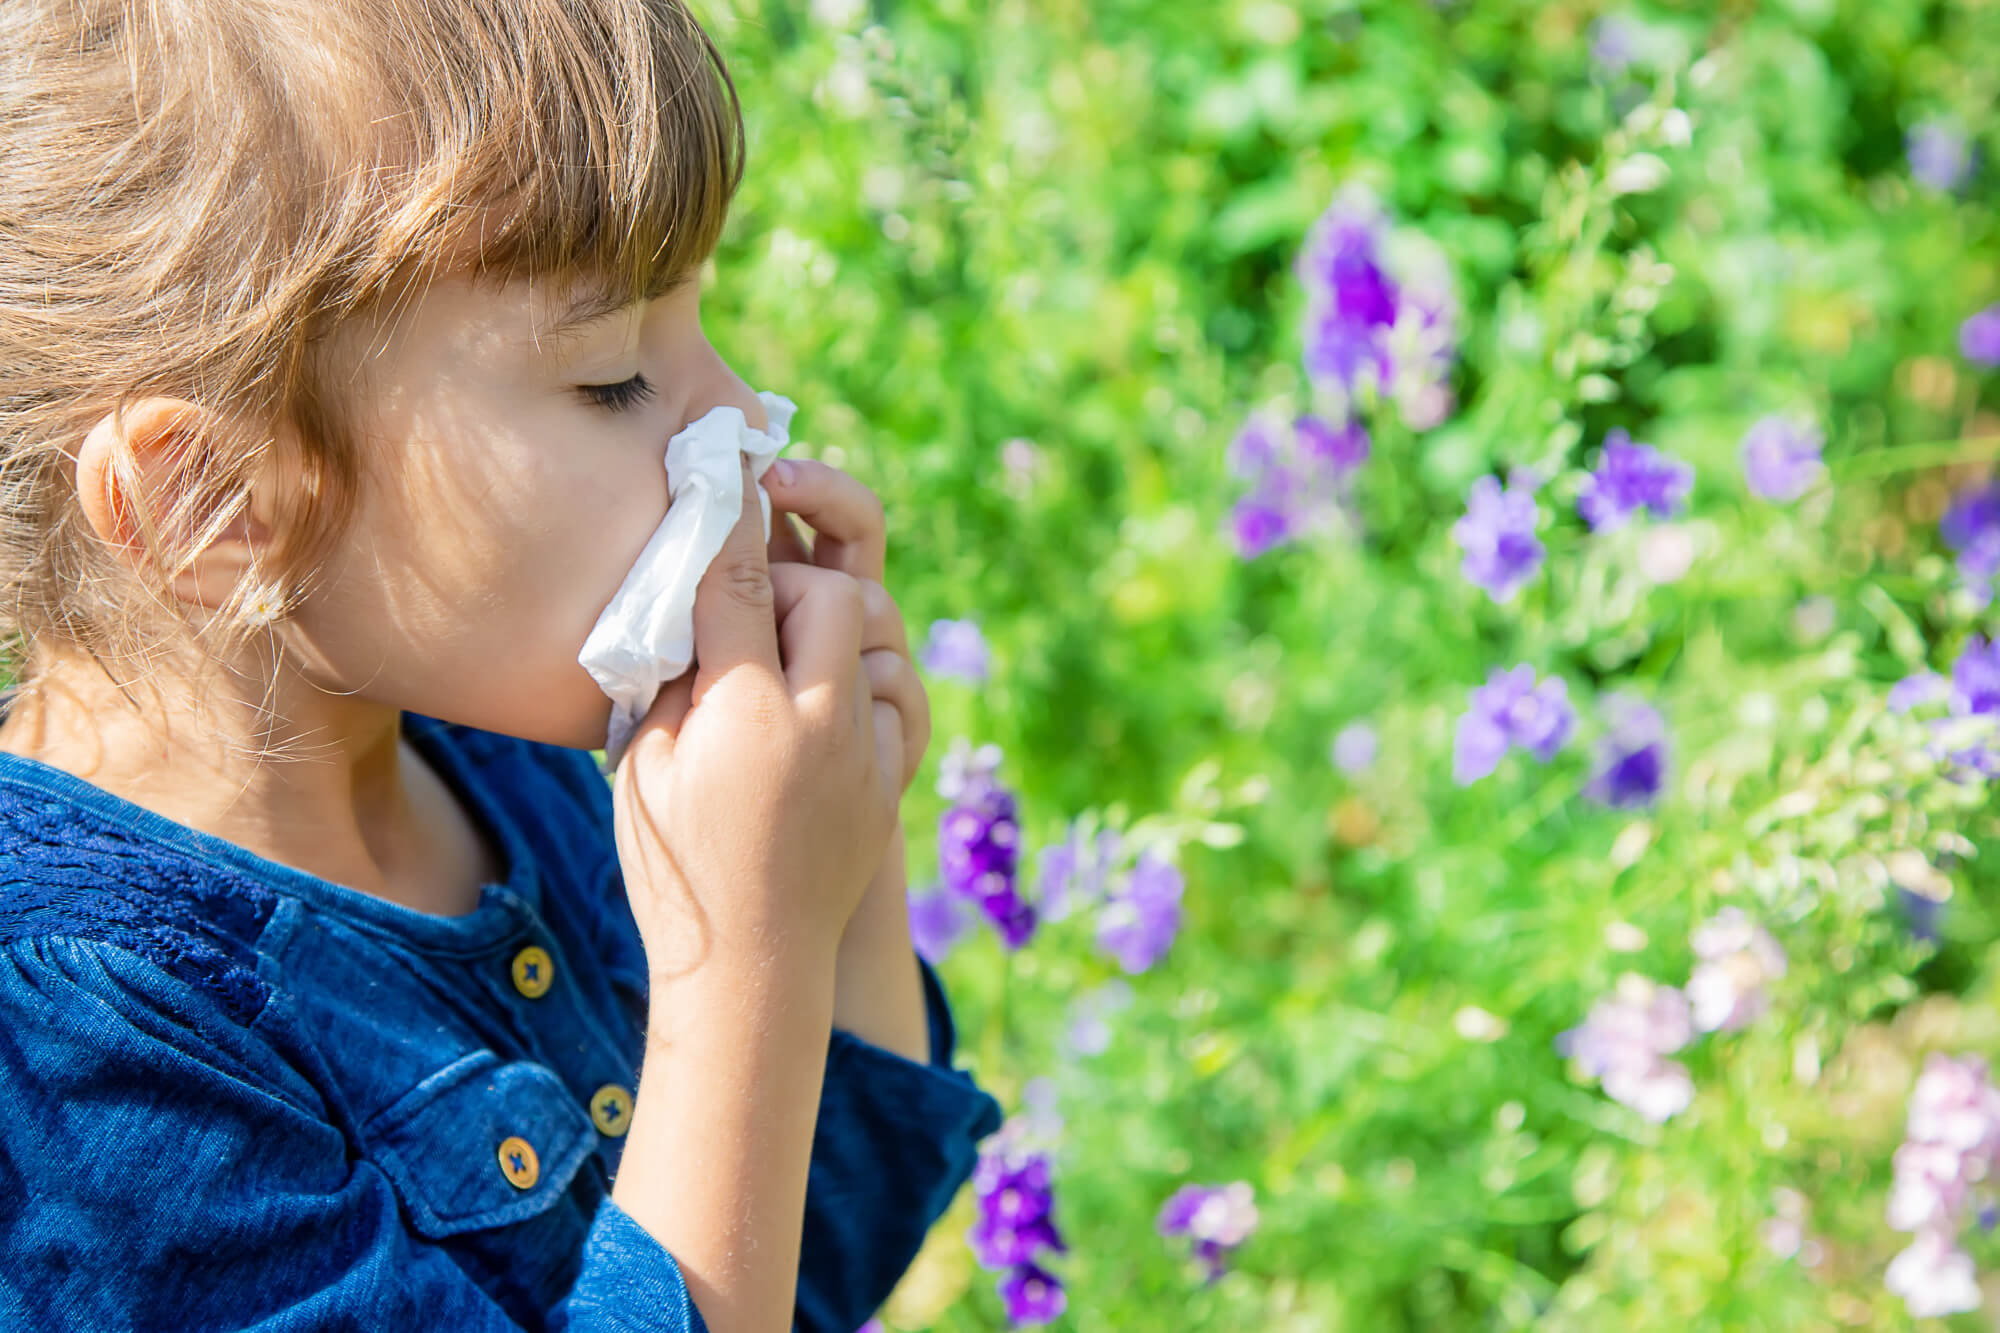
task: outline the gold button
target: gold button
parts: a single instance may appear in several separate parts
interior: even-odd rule
[[[547,951],[538,946],[530,945],[520,950],[513,958],[511,968],[513,983],[519,992],[529,998],[538,998],[547,992],[553,983],[553,960]]]
[[[499,1145],[498,1158],[502,1171],[513,1185],[523,1190],[533,1187],[539,1176],[539,1163],[534,1148],[524,1139],[517,1136],[509,1136]]]
[[[632,1094],[620,1084],[605,1084],[593,1094],[590,1111],[593,1121],[602,1134],[614,1137],[622,1136],[627,1131],[633,1106]]]

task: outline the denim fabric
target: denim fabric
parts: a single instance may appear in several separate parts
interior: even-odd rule
[[[454,789],[503,855],[505,872],[466,917],[430,916],[294,870],[149,812],[53,767],[0,754],[0,1315],[33,1330],[555,1330],[655,1333],[704,1329],[672,1256],[608,1197],[623,1145],[614,1090],[635,1093],[647,1006],[645,962],[615,859],[608,785],[589,755],[409,715],[404,734]],[[977,1141],[999,1126],[999,1106],[953,1063],[952,1016],[935,972],[921,965],[932,1033],[929,1063],[913,1062],[838,1029],[831,1035],[810,1169],[795,1327],[805,1333],[851,1333],[882,1303],[973,1166]],[[501,1144],[516,1137],[533,1150],[533,1171],[517,1149],[503,1166]]]

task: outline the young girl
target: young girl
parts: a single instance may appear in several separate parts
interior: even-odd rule
[[[767,547],[755,486],[694,602],[698,667],[663,690],[608,784],[588,752],[603,744],[611,705],[576,659],[589,629],[667,509],[666,441],[719,404],[764,411],[702,336],[698,282],[743,169],[736,91],[709,40],[675,0],[8,0],[0,9],[0,622],[20,645],[0,728],[0,1313],[31,1329],[854,1330],[888,1294],[1000,1119],[995,1102],[952,1066],[953,1024],[937,978],[909,947],[899,802],[928,743],[929,716],[883,571],[881,506],[860,482],[810,461],[763,476],[779,519]]]

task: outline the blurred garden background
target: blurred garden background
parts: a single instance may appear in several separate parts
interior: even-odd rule
[[[2000,549],[2000,2],[1807,0],[1615,7],[1576,3],[1046,0],[712,0],[700,7],[745,99],[750,167],[703,301],[710,338],[751,384],[797,400],[796,451],[836,462],[878,490],[890,520],[890,583],[925,661],[936,735],[908,808],[914,925],[952,990],[964,1058],[1011,1118],[879,1321],[886,1330],[1201,1330],[1994,1328],[2000,1305],[1999,1161],[2000,839],[1986,784],[2000,768],[2000,613],[1989,605]]]

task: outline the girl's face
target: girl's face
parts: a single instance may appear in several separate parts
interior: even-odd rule
[[[768,424],[755,392],[720,359],[699,327],[698,280],[554,338],[567,293],[537,283],[500,287],[440,276],[394,313],[341,332],[359,369],[349,389],[369,455],[355,519],[312,594],[294,615],[290,640],[317,686],[475,727],[578,748],[602,746],[611,705],[576,659],[589,630],[667,511],[666,447],[674,433],[718,405],[737,405],[754,428]]]

